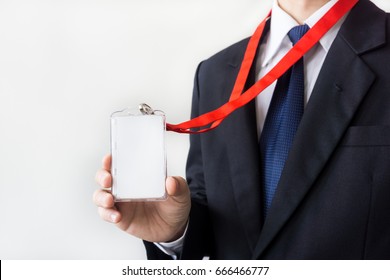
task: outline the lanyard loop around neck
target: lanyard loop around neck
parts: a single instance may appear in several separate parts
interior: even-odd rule
[[[167,130],[179,133],[198,134],[212,130],[219,126],[224,119],[234,111],[250,102],[266,88],[274,82],[280,77],[293,65],[309,51],[337,22],[356,5],[359,0],[339,0],[295,45],[267,74],[253,85],[247,91],[243,92],[251,67],[256,56],[256,52],[267,21],[271,15],[272,10],[260,24],[249,40],[239,72],[231,95],[229,101],[217,109],[199,116],[190,120],[176,125],[172,124],[167,124]]]

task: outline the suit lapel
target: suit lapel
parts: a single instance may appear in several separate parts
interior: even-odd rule
[[[355,113],[374,80],[375,76],[358,55],[378,47],[385,42],[384,32],[385,28],[385,17],[378,13],[368,1],[361,0],[351,13],[343,25],[330,50],[325,61],[309,102],[306,107],[304,115],[297,132],[294,142],[282,173],[276,193],[253,254],[253,258],[260,258],[274,238],[290,218],[299,205],[304,201],[304,197],[313,185],[328,161],[354,116]],[[355,30],[364,30],[367,37],[365,40],[355,36]],[[364,15],[364,19],[360,15]]]
[[[262,217],[262,203],[261,180],[259,164],[260,158],[257,130],[255,101],[253,100],[248,104],[232,113],[223,125],[226,139],[230,139],[226,143],[230,146],[227,147],[230,168],[230,172],[235,200],[242,224],[246,234],[249,248],[253,251],[259,236],[263,222]],[[232,88],[236,79],[242,60],[242,56],[233,58],[227,65],[228,69],[226,73],[226,82],[232,82],[230,87]],[[255,59],[248,77],[244,91],[254,84],[256,77],[256,66]],[[265,25],[264,34],[268,33],[269,27],[269,22]]]
[[[225,130],[226,135],[229,139],[227,148],[230,168],[230,173],[233,186],[233,190],[236,204],[243,228],[245,229],[249,247],[252,251],[255,246],[261,229],[262,219],[262,203],[260,183],[259,154],[259,150],[256,123],[256,114],[254,100],[244,107],[235,111],[226,122]]]

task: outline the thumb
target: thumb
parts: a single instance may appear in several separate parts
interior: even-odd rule
[[[181,200],[185,200],[189,198],[189,189],[187,183],[185,179],[181,177],[168,177],[166,180],[166,189],[169,196],[174,197],[177,199]]]

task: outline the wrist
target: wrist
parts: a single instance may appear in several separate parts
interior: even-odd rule
[[[167,241],[163,243],[169,243],[174,242],[184,237],[188,227],[188,222],[189,224],[188,218],[186,221],[173,236],[173,237]]]

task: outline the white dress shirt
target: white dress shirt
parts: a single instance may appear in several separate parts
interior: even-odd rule
[[[258,81],[261,78],[273,68],[292,47],[292,44],[287,34],[291,29],[299,24],[296,20],[279,7],[277,0],[275,0],[272,9],[272,15],[270,25],[270,29],[268,33],[260,46],[259,55],[256,62],[256,77]],[[305,104],[307,103],[313,89],[323,63],[328,52],[340,28],[346,17],[345,15],[336,25],[332,27],[310,51],[304,55],[305,79]],[[276,83],[276,81],[256,97],[256,113],[258,128],[258,134],[260,137]],[[181,238],[173,242],[167,243],[155,243],[161,250],[175,259],[183,246],[184,238],[185,233]],[[304,23],[311,27],[339,0],[331,0],[309,17]]]
[[[256,77],[258,81],[261,78],[271,70],[292,47],[292,44],[287,34],[291,29],[299,24],[296,20],[280,8],[276,0],[275,0],[272,9],[272,13],[269,32],[260,47],[259,56],[256,62]],[[304,58],[305,80],[305,104],[307,103],[311,94],[323,63],[328,52],[346,16],[344,16],[336,25],[331,28],[309,52],[305,54]],[[258,135],[260,136],[276,84],[275,82],[264,90],[256,99],[256,109],[258,129]],[[311,28],[338,0],[331,0],[309,17],[304,23]]]

